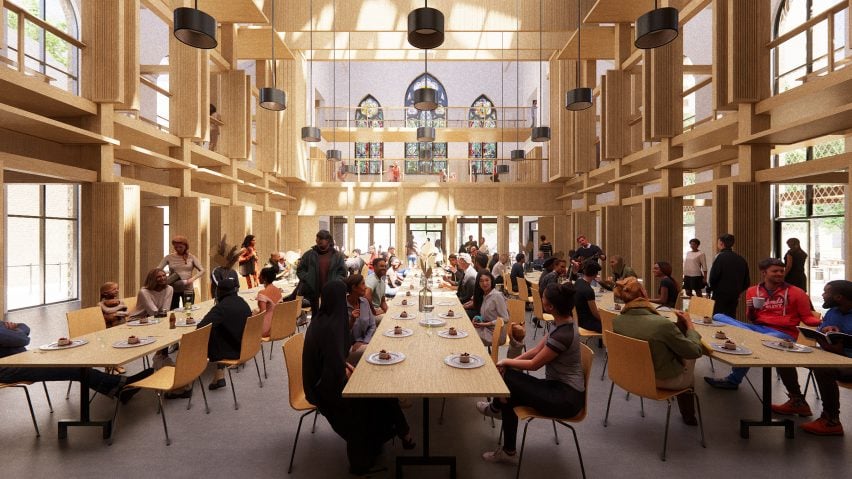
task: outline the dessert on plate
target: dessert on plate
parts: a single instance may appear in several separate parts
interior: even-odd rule
[[[459,362],[462,363],[469,363],[470,361],[470,354],[466,352],[459,355]]]
[[[393,331],[395,335],[401,335],[403,334],[403,330],[401,326],[395,326]]]
[[[60,337],[57,342],[57,346],[68,346],[72,344],[71,340],[65,337]]]
[[[448,335],[453,336],[459,335],[455,327],[450,327],[448,331]]]
[[[726,333],[723,331],[720,330],[716,332],[714,336],[717,339],[727,339]]]
[[[724,350],[725,349],[732,350],[736,350],[737,346],[735,342],[729,339],[728,340],[727,339],[723,345]]]
[[[378,355],[378,359],[383,360],[390,360],[392,355],[385,350],[381,350]]]
[[[136,336],[133,335],[129,336],[127,340],[127,344],[138,344],[140,343],[140,339]]]

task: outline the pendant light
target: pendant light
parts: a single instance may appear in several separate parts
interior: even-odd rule
[[[591,107],[593,103],[591,88],[586,88],[580,87],[580,69],[581,47],[581,31],[582,21],[579,0],[577,6],[577,43],[576,76],[576,87],[566,93],[566,100],[565,109],[573,111],[579,111],[587,109]]]
[[[423,49],[430,49],[435,48],[443,44],[444,40],[444,16],[441,11],[428,7],[428,0],[425,0],[425,7],[416,9],[411,11],[408,16],[408,40],[409,44],[416,48]]]
[[[276,78],[277,62],[275,55],[275,3],[273,0],[272,4],[271,37],[272,43],[271,48],[272,56],[271,60],[272,66],[272,87],[264,87],[259,90],[259,104],[262,108],[273,111],[282,111],[286,109],[287,105],[286,93],[282,90],[277,88]]]
[[[431,142],[435,141],[436,132],[434,127],[426,126],[421,126],[417,128],[417,142]]]
[[[542,112],[543,108],[540,105],[537,109],[538,113],[538,126],[532,128],[531,132],[532,142],[548,142],[551,138],[551,131],[550,127],[542,125]],[[539,0],[539,82],[539,95],[543,95],[543,84],[542,80],[543,76],[542,69],[542,25],[543,11],[542,6],[543,0]]]
[[[342,152],[337,149],[336,140],[336,0],[333,0],[333,23],[332,27],[333,33],[333,44],[332,67],[333,86],[332,103],[332,137],[333,147],[326,151],[326,159],[330,161],[341,161],[342,157]]]
[[[676,39],[678,35],[679,14],[677,8],[669,7],[658,8],[657,1],[655,0],[655,8],[639,17],[636,21],[636,37],[633,45],[640,49],[654,49],[665,45]]]
[[[183,7],[176,8],[173,13],[173,34],[180,41],[185,44],[195,48],[206,49],[212,49],[217,47],[216,33],[217,23],[214,17],[198,9],[198,1],[195,1],[195,8]]]
[[[424,68],[425,70],[423,87],[420,88],[414,91],[413,96],[413,106],[419,111],[434,111],[438,106],[436,90],[428,87],[428,50],[424,48]]]
[[[313,0],[311,0],[310,5],[310,61],[309,79],[310,97],[310,103],[309,107],[310,117],[310,125],[301,128],[301,137],[304,142],[315,143],[321,141],[321,132],[320,128],[313,126],[314,96],[314,90],[312,81],[313,61],[313,57],[314,53],[313,48]]]
[[[519,147],[519,129],[517,125],[520,101],[519,88],[519,20],[520,15],[519,0],[516,0],[516,39],[515,37],[516,45],[516,106],[516,116],[515,120],[516,126],[516,149],[510,152],[510,161],[521,161],[525,159],[525,151]]]

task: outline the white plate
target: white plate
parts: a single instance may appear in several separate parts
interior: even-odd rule
[[[438,306],[454,306],[456,303],[452,301],[448,301],[444,300],[446,301],[440,301],[435,304]]]
[[[190,324],[186,324],[185,320],[179,320],[175,322],[176,327],[197,327],[199,321],[196,320],[196,321]]]
[[[414,334],[413,330],[406,328],[402,328],[402,334],[395,334],[393,329],[386,330],[383,334],[384,336],[396,338],[401,338],[411,336]]]
[[[470,362],[466,363],[460,363],[460,354],[452,354],[444,358],[444,363],[452,367],[463,369],[472,369],[480,367],[484,365],[484,360],[476,355],[470,355]]]
[[[440,313],[437,315],[441,318],[446,319],[454,319],[461,318],[463,314],[457,311],[454,311],[454,315],[450,316],[445,313]]]
[[[170,311],[175,312],[180,312],[185,311],[185,308],[181,307],[179,307],[172,310]],[[193,305],[191,308],[192,311],[196,311],[200,310],[200,306],[196,305]]]
[[[74,339],[76,340],[71,340],[71,344],[64,346],[60,346],[55,342],[48,344],[40,346],[39,350],[58,350],[74,348],[80,346],[87,344],[89,340],[83,339]]]
[[[121,340],[114,343],[111,345],[115,348],[130,348],[142,346],[150,344],[155,342],[157,338],[151,337],[139,337],[140,342],[137,344],[128,344],[127,339]]]
[[[407,312],[407,317],[401,317],[399,312],[391,316],[392,319],[399,320],[408,320],[415,319],[417,315],[416,313],[411,312]]]
[[[446,325],[446,321],[440,319],[430,318],[424,318],[419,321],[419,325],[430,327],[440,327]]]
[[[410,306],[415,306],[417,305],[417,301],[416,299],[412,297],[413,298],[407,298],[406,304],[403,304],[401,300],[394,303],[394,305],[399,306],[405,307]]]
[[[140,320],[134,320],[126,322],[126,325],[129,326],[133,327],[140,326],[147,326],[157,324],[161,321],[162,318],[149,318],[148,322],[146,323],[140,323]]]
[[[737,345],[735,350],[730,350],[724,348],[722,343],[710,343],[710,347],[715,351],[722,353],[737,355],[748,355],[752,354],[752,351],[739,345]]]
[[[704,323],[702,319],[693,319],[692,322],[699,325],[706,326],[719,327],[723,327],[727,325],[726,323],[719,322],[714,320],[710,323]]]
[[[454,336],[449,334],[449,330],[442,330],[438,332],[438,336],[449,339],[457,339],[464,338],[468,336],[468,335],[467,331],[457,330],[457,335]]]
[[[809,353],[814,350],[810,347],[798,344],[794,344],[794,348],[786,348],[780,345],[780,341],[774,340],[762,340],[761,343],[765,346],[770,348],[787,352],[804,353]]]
[[[405,359],[404,353],[400,352],[389,352],[391,358],[386,360],[379,359],[379,351],[366,357],[366,361],[369,363],[379,365],[390,365],[395,364],[401,362]]]

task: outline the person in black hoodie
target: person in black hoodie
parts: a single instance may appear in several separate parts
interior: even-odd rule
[[[297,268],[297,275],[300,281],[299,288],[303,297],[310,301],[312,317],[317,313],[319,306],[319,297],[324,286],[335,279],[343,279],[348,275],[343,255],[334,249],[334,241],[331,234],[325,230],[320,230],[316,235],[316,245],[303,254]]]
[[[355,367],[346,362],[352,342],[346,302],[346,286],[343,281],[335,280],[330,282],[322,289],[321,306],[307,330],[303,353],[303,384],[307,400],[316,406],[332,427],[346,442],[351,474],[362,474],[368,472],[373,466],[383,444],[394,436],[401,437],[403,448],[412,450],[415,446],[407,421],[396,399],[354,399],[342,397],[342,392]]]
[[[748,264],[744,258],[732,250],[735,240],[733,235],[726,233],[718,237],[718,246],[720,250],[712,264],[709,276],[709,284],[714,302],[714,314],[720,313],[732,317],[736,317],[736,312],[740,295],[749,287],[750,281]]]
[[[208,356],[210,363],[225,359],[236,359],[240,357],[242,337],[246,322],[251,313],[251,307],[237,294],[239,285],[237,273],[234,269],[216,268],[211,275],[215,289],[217,302],[198,324],[198,329],[212,323],[208,347]],[[211,390],[219,389],[226,385],[224,377],[224,366],[218,366],[215,372],[214,380],[207,386]]]

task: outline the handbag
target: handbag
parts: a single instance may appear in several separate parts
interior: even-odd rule
[[[170,285],[174,285],[174,284],[182,279],[178,273],[173,271],[172,271],[167,278],[167,284]]]

